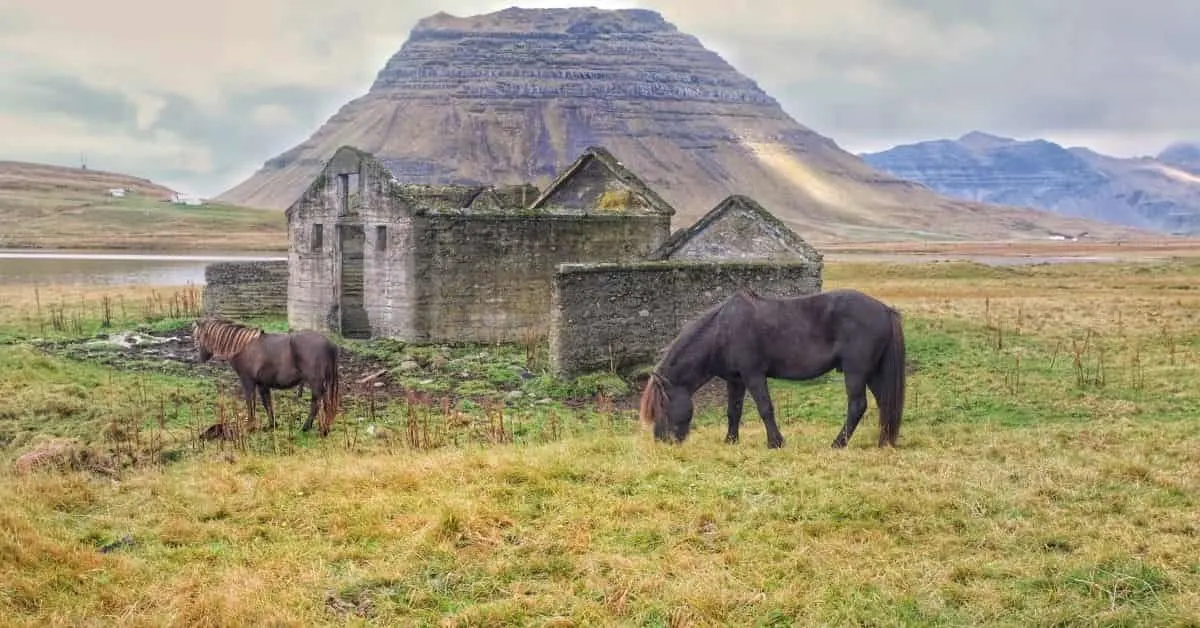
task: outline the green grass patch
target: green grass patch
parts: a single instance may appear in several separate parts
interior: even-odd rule
[[[681,447],[657,446],[635,422],[630,382],[607,373],[563,381],[546,374],[544,348],[440,346],[342,340],[352,364],[381,364],[398,384],[426,397],[350,395],[331,439],[282,430],[236,443],[194,444],[189,428],[218,413],[217,372],[142,369],[15,339],[0,350],[0,437],[6,462],[0,497],[0,610],[15,623],[81,623],[112,616],[134,624],[637,625],[1195,625],[1200,622],[1200,565],[1195,556],[1200,483],[1192,432],[1200,401],[1199,291],[1176,289],[1197,280],[1197,266],[1172,263],[1150,268],[1093,266],[1009,270],[831,266],[827,288],[853,284],[903,309],[911,374],[899,449],[877,450],[873,404],[847,450],[828,447],[844,417],[845,397],[839,374],[806,383],[770,382],[787,446],[769,451],[753,403],[747,400],[740,445],[724,445],[724,391],[699,397],[695,430]],[[80,447],[66,470],[20,473],[10,462],[52,439],[70,439]],[[280,414],[296,421],[308,403],[277,393]]]

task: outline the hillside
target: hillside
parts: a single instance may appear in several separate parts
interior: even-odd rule
[[[15,161],[0,161],[0,248],[32,248],[180,250],[280,250],[286,248],[284,220],[281,214],[219,204],[195,206],[176,205],[170,202],[176,192],[149,180],[118,173]],[[124,189],[124,197],[110,196],[111,189]]]
[[[866,162],[897,177],[918,181],[945,195],[967,200],[1037,208],[1072,216],[1105,221],[1168,233],[1200,234],[1200,162],[1194,148],[1179,144],[1156,158],[1115,158],[1081,147],[1068,148],[1042,139],[1023,141],[973,131],[955,140],[941,139],[900,146],[877,153],[861,155]]]
[[[1177,142],[1168,146],[1155,157],[1158,161],[1183,170],[1191,174],[1200,175],[1200,142]]]
[[[543,186],[590,144],[605,146],[677,208],[676,228],[690,224],[730,193],[749,194],[810,239],[1044,238],[1048,231],[1089,231],[1096,235],[1114,235],[1127,230],[1044,213],[950,200],[914,183],[879,172],[789,116],[771,96],[694,37],[680,31],[656,12],[646,10],[554,9],[512,9],[464,18],[440,13],[419,21],[364,95],[347,103],[301,144],[269,160],[248,179],[217,197],[223,202],[282,210],[298,197],[338,146],[351,145],[376,154],[403,182],[497,184],[531,181]]]

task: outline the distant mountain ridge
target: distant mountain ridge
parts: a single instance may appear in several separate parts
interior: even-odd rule
[[[941,139],[901,145],[879,152],[858,155],[868,164],[894,176],[920,183],[943,195],[964,200],[1034,208],[1087,219],[1105,221],[1158,232],[1193,235],[1200,234],[1200,144],[1183,142],[1171,145],[1155,157],[1121,158],[1104,155],[1083,147],[1065,147],[1045,139],[1020,140],[974,131],[955,139]]]
[[[1094,234],[1124,235],[1128,229],[1038,211],[965,202],[936,194],[925,187],[884,174],[789,116],[775,99],[693,36],[680,31],[657,12],[641,9],[606,10],[594,8],[510,9],[460,18],[441,12],[418,21],[396,53],[386,63],[365,93],[345,104],[304,141],[265,162],[252,176],[218,196],[218,202],[281,210],[296,200],[339,146],[350,145],[375,155],[398,179],[410,183],[508,184],[530,182],[543,186],[591,144],[605,147],[675,207],[675,227],[688,226],[732,193],[749,195],[810,240],[1013,239],[1042,238],[1052,231],[1089,231]]]
[[[1177,142],[1169,146],[1157,155],[1158,161],[1174,166],[1192,174],[1200,175],[1200,142]]]

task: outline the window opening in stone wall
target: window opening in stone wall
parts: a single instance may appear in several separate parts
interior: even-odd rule
[[[359,175],[356,171],[355,173],[346,173],[338,175],[338,179],[339,187],[338,192],[339,216],[345,216],[350,213],[351,203],[351,197],[356,196],[360,193],[359,186]]]
[[[323,224],[313,224],[312,228],[311,247],[311,251],[318,252],[322,250],[323,246]]]
[[[349,174],[338,174],[339,189],[338,190],[339,216],[346,216],[349,212]]]
[[[375,245],[376,251],[383,252],[386,248],[386,237],[387,233],[385,225],[377,225],[375,228]]]

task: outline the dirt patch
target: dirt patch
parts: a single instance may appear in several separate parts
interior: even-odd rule
[[[517,364],[495,357],[495,364],[488,364],[484,351],[477,351],[454,358],[414,359],[405,353],[344,348],[340,351],[339,367],[344,400],[373,398],[375,403],[385,404],[398,399],[424,405],[456,404],[465,399],[482,406],[503,398],[507,401],[548,402],[548,395],[524,392],[521,386],[535,375]],[[227,362],[217,358],[201,364],[191,334],[190,324],[173,329],[161,330],[134,329],[102,334],[88,339],[36,343],[41,350],[67,358],[103,365],[118,371],[183,376],[201,375],[218,381],[229,391],[236,390],[237,380]],[[608,399],[615,411],[635,409],[643,380],[629,382],[629,392]],[[511,369],[513,376],[510,380],[498,383],[474,375],[469,369],[485,370],[497,367]],[[571,408],[594,407],[596,400],[593,396],[556,396],[557,401]],[[293,389],[275,394],[295,394]],[[438,348],[424,348],[436,352]]]
[[[152,332],[135,330],[99,335],[92,339],[38,343],[39,347],[46,351],[69,358],[104,365],[119,371],[155,373],[167,375],[201,374],[234,385],[237,379],[226,361],[215,357],[208,362],[200,363],[189,325],[179,328]],[[391,365],[381,360],[373,360],[343,349],[339,362],[340,374],[347,391],[352,394],[362,394],[375,387],[377,395],[400,396],[404,391],[389,380]],[[360,383],[367,375],[376,375],[372,382]]]

